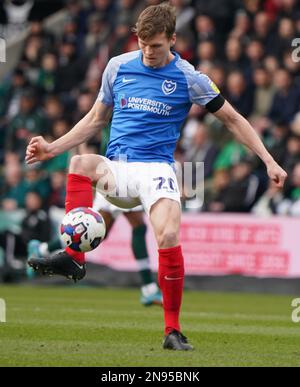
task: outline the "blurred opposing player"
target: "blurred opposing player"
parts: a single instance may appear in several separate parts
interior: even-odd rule
[[[131,210],[127,210],[121,209],[113,205],[106,200],[97,192],[94,199],[93,208],[100,212],[104,219],[106,226],[106,233],[105,238],[107,238],[117,217],[122,214],[125,216],[132,228],[132,234],[131,245],[134,256],[135,257],[142,284],[140,301],[144,306],[157,305],[162,305],[162,297],[161,292],[153,278],[153,275],[150,268],[150,264],[146,241],[146,232],[147,228],[144,219],[144,213],[143,208],[139,206]],[[37,240],[31,240],[28,245],[28,259],[33,258],[47,258],[52,253],[63,248],[60,238],[56,238],[48,243],[43,243]],[[34,273],[31,267],[28,267],[27,274],[30,278]],[[100,248],[99,254],[101,254],[101,246]]]
[[[163,296],[165,327],[165,336],[162,348],[176,350],[192,350],[191,346],[181,331],[179,316],[182,298],[184,278],[184,262],[179,237],[181,213],[180,194],[175,174],[172,167],[174,150],[180,133],[180,128],[193,102],[204,106],[227,126],[241,142],[245,144],[261,158],[266,166],[269,177],[282,187],[287,174],[273,159],[250,124],[224,99],[217,88],[207,76],[198,72],[186,61],[171,49],[176,40],[175,30],[176,18],[175,9],[168,4],[147,7],[138,18],[136,29],[140,50],[124,54],[111,59],[104,71],[101,88],[97,101],[89,113],[68,133],[52,143],[48,143],[40,136],[32,139],[27,147],[26,162],[30,163],[51,158],[85,141],[103,127],[113,112],[110,140],[105,158],[101,156],[93,155],[74,156],[71,160],[67,184],[66,211],[79,206],[92,206],[92,183],[96,183],[98,189],[109,201],[122,207],[133,207],[141,203],[150,219],[158,245],[159,263],[158,279]],[[54,257],[42,260],[32,258],[28,263],[35,269],[45,273],[63,274],[78,279],[85,275],[84,254],[67,249]]]

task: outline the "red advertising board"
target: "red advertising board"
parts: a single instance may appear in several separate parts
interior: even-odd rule
[[[237,274],[261,277],[300,277],[300,251],[299,247],[300,237],[300,219],[285,217],[259,218],[251,215],[238,215],[182,214],[181,241],[185,259],[185,270],[187,275],[214,275]],[[90,261],[107,265],[117,270],[136,271],[137,266],[131,250],[131,229],[125,218],[120,216],[116,222],[108,238],[94,251],[87,255]],[[157,271],[157,249],[151,226],[148,226],[147,241],[152,269]]]

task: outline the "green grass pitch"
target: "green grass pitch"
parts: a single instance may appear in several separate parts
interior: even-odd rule
[[[0,297],[6,301],[7,311],[7,323],[0,323],[0,366],[197,366],[300,366],[300,323],[293,323],[291,319],[293,296],[278,296],[229,293],[185,292],[182,313],[182,329],[195,347],[194,352],[182,352],[166,351],[161,348],[163,320],[162,308],[156,306],[145,308],[139,304],[139,293],[137,289],[121,289],[89,288],[78,285],[61,287],[0,286]]]

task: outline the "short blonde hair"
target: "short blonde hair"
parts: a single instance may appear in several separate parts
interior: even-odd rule
[[[176,9],[167,2],[158,5],[152,6],[147,7],[140,15],[136,24],[133,30],[140,39],[145,40],[151,38],[158,33],[162,33],[165,32],[168,39],[171,39],[175,32],[176,24]]]

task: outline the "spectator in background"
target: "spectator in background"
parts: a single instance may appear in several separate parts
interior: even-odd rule
[[[275,88],[271,81],[270,75],[266,69],[262,66],[258,66],[254,71],[253,77],[254,85],[255,85],[254,104],[252,115],[254,117],[265,117],[268,113],[270,109],[271,105],[275,92]]]
[[[263,60],[263,65],[272,77],[273,78],[276,72],[279,68],[280,66],[279,61],[276,57],[272,55],[267,55]]]
[[[218,42],[219,38],[217,37],[217,33],[215,27],[214,20],[213,22],[212,18],[207,15],[203,14],[200,14],[196,16],[195,21],[195,26],[196,38],[199,43],[203,42],[204,41],[213,41]]]
[[[191,145],[193,136],[196,132],[199,121],[204,118],[204,110],[199,105],[193,104],[190,110],[187,118],[185,122],[182,127],[181,133],[180,144],[180,148],[182,148],[183,152],[188,150]]]
[[[269,181],[269,186],[268,188],[262,195],[256,203],[251,210],[252,213],[259,216],[267,216],[276,215],[278,212],[278,208],[281,203],[282,203],[283,197],[282,189],[278,188],[272,181]]]
[[[250,118],[252,124],[259,134],[261,133],[270,126],[270,122],[267,118],[268,113],[269,113],[274,96],[275,92],[275,88],[271,81],[271,77],[268,71],[262,66],[258,66],[254,71],[253,75],[254,91],[253,109]]]
[[[13,227],[7,229],[0,233],[0,246],[5,252],[5,258],[8,268],[17,269],[24,269],[24,264],[18,260],[20,259],[24,259],[26,253],[28,240],[32,237],[38,238],[45,240],[51,235],[51,223],[48,215],[46,211],[42,209],[42,200],[36,192],[28,192],[25,199],[26,205],[26,214],[20,226],[22,231],[20,235],[15,233],[15,231]],[[11,221],[14,217],[7,216],[7,220]]]
[[[21,159],[25,154],[26,145],[32,136],[47,133],[48,123],[42,111],[38,108],[37,101],[37,96],[34,89],[28,89],[24,91],[20,100],[20,111],[11,121],[8,126],[6,141],[6,150],[17,152]]]
[[[248,65],[246,68],[245,74],[246,80],[248,85],[250,85],[253,77],[253,73],[255,69],[255,68],[259,66],[265,53],[264,47],[260,41],[256,40],[252,40],[250,41],[246,48],[246,54]]]
[[[157,5],[161,3],[161,0],[145,0],[143,5],[142,10],[147,7],[151,5]]]
[[[21,57],[20,64],[19,66],[25,71],[26,71],[26,75],[28,79],[31,83],[35,83],[37,79],[40,66],[40,62],[42,53],[43,42],[42,38],[38,35],[34,35],[29,37],[25,45],[23,53]]]
[[[291,123],[291,129],[292,133],[297,134],[295,135],[300,135],[300,110],[295,116],[292,122]]]
[[[0,84],[0,162],[4,159],[5,151],[5,145],[7,130],[7,126],[11,118],[15,116],[19,110],[20,101],[21,97],[25,90],[29,86],[24,74],[23,70],[16,68],[9,79],[2,84]]]
[[[273,51],[273,46],[274,42],[272,34],[272,24],[271,19],[268,14],[264,11],[261,11],[256,14],[254,18],[253,25],[254,39],[259,40],[262,44],[265,50],[266,54],[271,54]]]
[[[223,148],[220,150],[218,155],[214,164],[214,170],[223,169],[228,169],[239,162],[246,154],[245,148],[239,143],[236,140],[232,139],[228,141],[225,145],[223,143]]]
[[[91,62],[85,79],[82,86],[86,91],[96,96],[99,92],[101,79],[98,74],[97,76],[96,73],[96,69],[99,73],[99,68],[95,59],[93,64],[92,62]]]
[[[130,28],[128,16],[124,15],[120,15],[118,18],[114,33],[114,36],[112,44],[110,48],[110,56],[114,56],[119,55],[127,51],[127,46],[131,40],[132,35],[131,28]]]
[[[90,6],[89,11],[88,9],[89,14],[93,14],[97,13],[102,15],[107,22],[110,27],[114,28],[115,24],[115,19],[117,12],[116,13],[116,8],[117,2],[112,0],[91,0],[92,5]]]
[[[228,100],[243,116],[248,117],[251,113],[253,109],[253,88],[247,88],[246,80],[242,72],[236,70],[229,73],[227,80],[226,87],[226,95]]]
[[[214,63],[210,61],[203,61],[199,63],[197,67],[196,67],[198,71],[203,73],[207,75],[209,74],[214,66]]]
[[[300,10],[298,10],[297,14],[296,12],[295,22],[296,36],[299,36],[300,34]]]
[[[195,61],[194,55],[194,51],[190,40],[188,36],[184,34],[177,34],[177,37],[174,49],[183,59],[187,60],[192,63],[196,62]]]
[[[62,96],[66,102],[66,103],[70,103],[72,93],[74,92],[76,87],[78,87],[78,80],[84,79],[86,68],[88,62],[88,58],[84,57],[80,58],[78,57],[77,44],[77,40],[76,36],[72,35],[66,35],[63,39],[59,45],[58,64],[59,62],[58,75],[58,91]]]
[[[286,151],[284,154],[283,161],[283,165],[289,175],[292,175],[292,173],[296,164],[300,163],[300,135],[295,134],[291,134],[288,138],[287,140],[286,147]]]
[[[81,50],[85,48],[83,47],[82,46],[82,40],[79,35],[78,31],[78,27],[76,19],[68,15],[64,21],[62,39],[62,41],[74,41],[75,49],[77,55],[81,55]],[[83,54],[87,54],[84,52],[83,50]]]
[[[292,40],[295,38],[295,27],[292,19],[286,18],[284,17],[279,20],[278,26],[278,30],[277,36],[274,37],[272,52],[277,58],[282,58],[282,57],[284,53],[287,49],[290,49]]]
[[[225,1],[213,0],[208,1],[206,0],[199,0],[195,1],[196,14],[204,14],[209,16],[213,19],[216,26],[218,26],[218,32],[223,41],[229,32],[232,27],[233,23],[233,19],[236,12],[240,7],[240,1],[232,0]]]
[[[268,115],[271,120],[275,121],[280,120],[286,123],[290,123],[299,109],[300,102],[300,91],[292,82],[291,76],[287,70],[283,68],[281,68],[275,71],[274,78],[274,83],[276,88],[276,92],[273,99],[270,111]]]
[[[86,32],[86,22],[88,15],[88,11],[84,6],[84,5],[81,0],[66,0],[66,5],[67,17],[70,17],[75,20],[78,28],[77,30],[79,38],[83,38]]]
[[[240,40],[234,37],[232,37],[227,40],[225,48],[225,67],[227,72],[238,70],[244,72],[247,66],[247,62],[243,52],[242,43],[241,45]]]
[[[10,162],[5,165],[5,179],[3,183],[2,201],[2,205],[5,209],[5,204],[6,200],[13,201],[14,202],[13,209],[20,208],[24,208],[25,202],[25,197],[28,191],[34,190],[39,193],[44,202],[47,200],[50,190],[49,182],[44,172],[41,171],[38,166],[28,168],[27,166],[23,171],[20,162]]]
[[[243,0],[243,5],[247,14],[252,21],[254,17],[258,11],[259,13],[261,2],[261,0]]]
[[[300,216],[300,161],[294,167],[291,175],[290,176],[290,184],[288,192],[285,195],[285,199],[279,203],[278,208],[278,214],[283,215]]]
[[[43,21],[39,18],[32,20],[31,21],[29,28],[29,37],[35,36],[41,38],[42,42],[42,47],[44,51],[47,51],[51,49],[55,43],[55,38],[54,34],[48,31],[44,26]]]
[[[191,33],[190,26],[195,14],[195,9],[189,5],[190,1],[184,0],[170,0],[170,4],[173,5],[176,9],[176,32],[181,33]]]
[[[43,200],[37,191],[28,191],[25,197],[25,201],[26,215],[22,222],[22,232],[21,236],[23,244],[26,246],[28,242],[32,239],[38,239],[43,242],[47,241],[51,235],[51,222],[48,214],[43,208]],[[26,247],[24,249],[26,252]]]
[[[71,128],[70,122],[65,118],[58,118],[53,124],[51,132],[51,135],[54,141],[60,137],[66,134]]]
[[[27,164],[24,168],[24,178],[22,182],[22,186],[23,186],[26,193],[30,191],[34,191],[39,194],[42,201],[43,207],[46,203],[50,192],[50,188],[49,179],[45,171],[40,168],[42,167],[38,164],[34,166],[29,166]],[[25,194],[22,199],[25,200]],[[24,205],[21,206],[24,207]]]
[[[234,27],[233,28],[229,34],[229,38],[231,38],[238,39],[241,43],[241,44],[245,45],[249,43],[250,39],[251,22],[249,17],[245,11],[240,9],[236,14],[235,17]]]
[[[23,189],[22,182],[23,177],[22,172],[21,164],[17,161],[13,163],[9,163],[5,165],[4,174],[4,181],[1,185],[2,187],[1,192],[2,190],[1,201],[2,209],[9,211],[11,211],[23,206],[24,204],[24,200],[25,190]]]
[[[223,207],[222,200],[223,202],[223,197],[227,195],[230,178],[230,174],[228,169],[219,169],[214,171],[212,183],[211,185],[206,185],[205,190],[205,200],[203,208],[204,211],[213,212],[219,212],[223,211]]]
[[[118,24],[118,18],[121,14],[122,15],[128,20],[129,26],[133,26],[140,12],[139,2],[135,0],[119,0],[117,5],[118,9],[116,13],[117,20],[116,20]]]
[[[26,27],[26,23],[29,19],[30,13],[34,4],[33,0],[5,0],[1,6],[1,17],[0,22],[4,24],[12,24],[10,25],[17,24],[20,30]]]
[[[277,16],[280,17],[284,17],[288,18],[293,19],[293,17],[296,13],[298,9],[299,12],[300,5],[298,0],[280,0],[279,5],[280,16],[278,13]]]
[[[258,177],[253,174],[252,163],[246,156],[239,162],[233,165],[231,171],[228,185],[225,179],[225,184],[221,186],[215,198],[208,206],[208,211],[219,212],[249,212],[256,199],[257,191],[258,193],[259,182]]]
[[[289,135],[289,127],[286,123],[278,121],[280,122],[275,123],[270,127],[268,132],[265,135],[265,141],[272,156],[277,162],[283,163],[286,156],[286,151],[287,143]]]
[[[212,65],[215,63],[216,55],[216,48],[215,44],[211,41],[205,41],[203,42],[198,44],[197,47],[197,61],[198,65],[203,65],[203,63],[208,63]]]
[[[87,90],[83,90],[79,95],[77,99],[77,104],[76,111],[73,117],[74,117],[74,121],[77,122],[81,119],[89,112],[93,105],[95,101],[95,95]]]
[[[66,170],[70,156],[70,152],[65,152],[55,157],[50,160],[45,161],[42,165],[42,169],[46,171],[51,177],[51,174],[56,171]],[[53,141],[60,137],[68,132],[71,128],[70,122],[64,118],[60,118],[53,122],[51,133],[49,140]]]
[[[297,61],[293,60],[292,51],[293,50],[289,49],[285,51],[283,57],[283,64],[285,68],[290,74],[293,77],[295,85],[298,87],[300,87],[300,61]]]
[[[85,53],[93,57],[99,50],[101,45],[106,44],[110,33],[110,29],[103,15],[99,14],[93,14],[89,16],[87,25],[88,29],[86,36],[84,40],[84,45]]]
[[[51,127],[56,120],[63,118],[64,114],[64,106],[57,95],[48,95],[45,100],[44,105],[44,112],[49,122]]]
[[[56,54],[53,52],[48,52],[43,55],[41,61],[41,67],[37,77],[36,86],[42,96],[48,93],[55,93],[58,87],[57,78],[58,63]]]
[[[8,214],[4,215],[6,222],[10,222],[10,226],[5,230],[1,230],[0,237],[0,245],[5,253],[5,259],[7,267],[7,275],[6,280],[10,279],[11,274],[9,269],[24,269],[24,264],[19,260],[25,258],[27,247],[28,238],[30,239],[32,236],[39,237],[44,240],[49,237],[51,230],[51,224],[47,212],[42,209],[41,199],[36,192],[28,192],[26,195],[26,213],[25,217],[20,225],[22,231],[20,235],[15,233],[15,218],[14,214]],[[10,208],[4,207],[5,210],[10,210]],[[4,202],[8,205],[8,199]]]
[[[18,112],[20,100],[21,96],[25,89],[27,89],[29,85],[23,70],[17,67],[12,73],[10,77],[1,84],[0,85],[0,122],[6,121],[5,117],[6,113],[9,119]]]
[[[65,185],[66,173],[63,171],[58,170],[51,173],[50,178],[51,193],[50,194],[48,203],[49,207],[53,206],[64,209],[65,205]]]
[[[209,72],[209,76],[221,91],[222,93],[224,89],[225,91],[226,83],[226,74],[224,69],[223,66],[219,65],[213,65]]]
[[[185,161],[194,163],[199,162],[203,162],[204,172],[204,180],[212,176],[213,167],[218,151],[217,147],[211,141],[208,136],[208,129],[206,125],[200,121],[198,121],[191,143],[186,150],[184,154],[184,159]],[[197,170],[193,172],[197,173]]]

